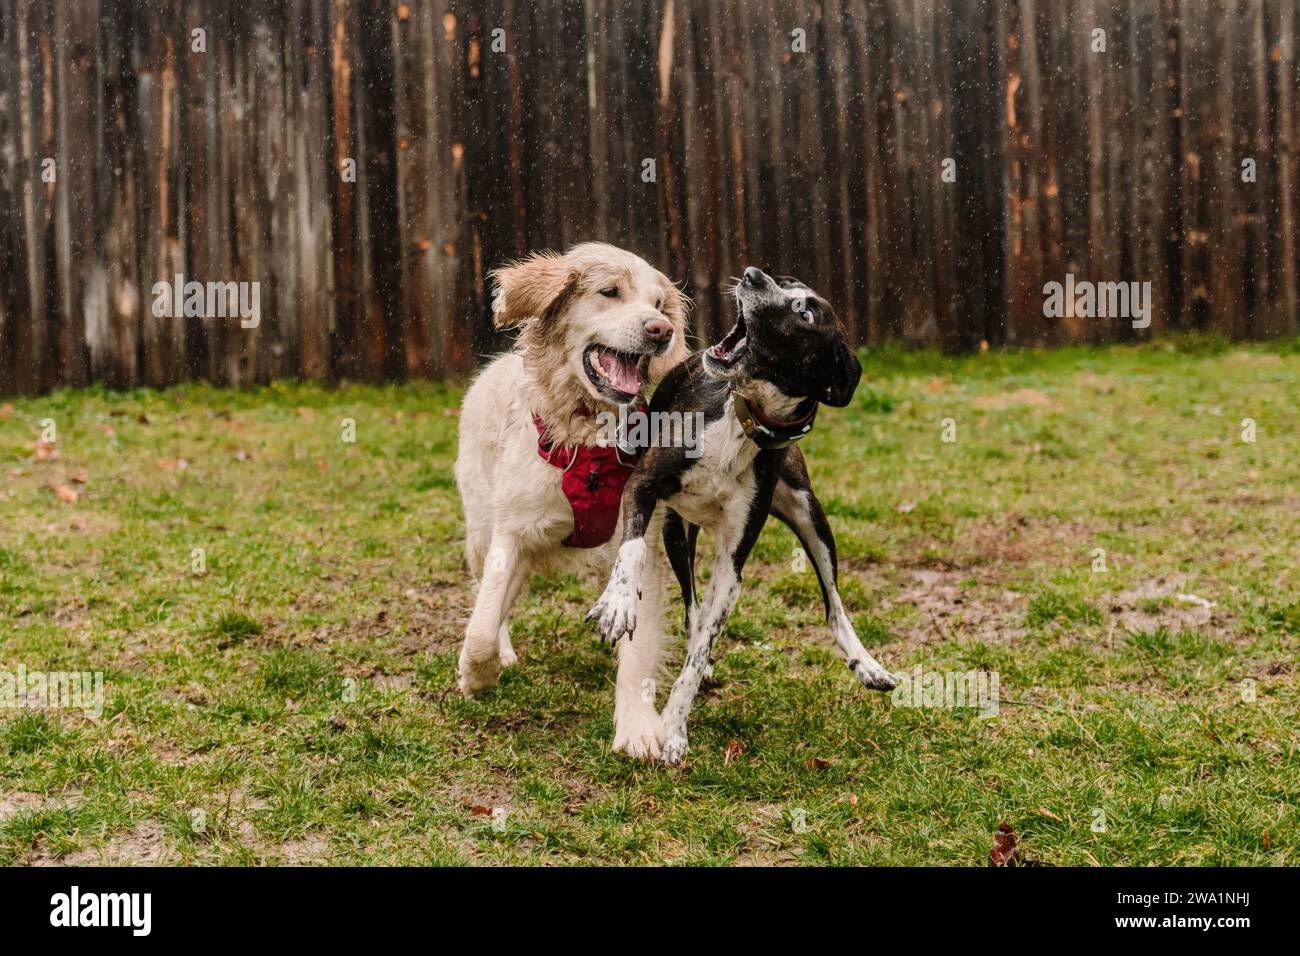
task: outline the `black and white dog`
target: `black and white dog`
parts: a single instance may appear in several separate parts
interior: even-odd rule
[[[749,267],[734,291],[739,315],[735,326],[718,344],[689,358],[665,377],[653,396],[649,412],[703,413],[705,424],[697,457],[688,457],[680,447],[648,448],[627,482],[623,497],[623,540],[607,587],[588,615],[611,644],[634,633],[640,582],[647,555],[646,538],[662,530],[667,553],[682,590],[689,638],[685,662],[662,714],[665,742],[661,757],[668,763],[679,763],[687,749],[686,721],[701,681],[710,665],[712,649],[738,597],[743,566],[770,512],[794,531],[817,570],[831,634],[854,674],[869,689],[890,690],[897,680],[868,653],[856,634],[837,591],[837,559],[834,539],[823,509],[812,489],[804,458],[795,443],[810,431],[819,403],[842,407],[850,402],[862,369],[847,341],[845,329],[827,302],[802,283]],[[693,578],[696,539],[701,527],[714,533],[718,550],[709,596],[696,604]]]

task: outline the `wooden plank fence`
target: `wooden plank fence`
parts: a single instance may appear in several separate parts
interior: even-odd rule
[[[0,0],[0,393],[37,392],[63,385],[162,386],[198,376],[231,385],[287,377],[367,380],[461,375],[502,343],[490,328],[487,270],[509,257],[596,237],[637,250],[684,284],[696,303],[695,331],[708,338],[729,322],[725,284],[751,262],[802,276],[833,299],[860,342],[900,339],[952,349],[1126,339],[1186,328],[1251,338],[1296,331],[1296,0],[401,0]],[[1044,283],[1077,280],[1151,282],[1150,324],[1044,312]],[[238,315],[155,316],[156,282],[258,283],[259,323],[247,328]]]

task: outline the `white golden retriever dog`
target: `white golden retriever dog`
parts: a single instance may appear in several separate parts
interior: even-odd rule
[[[516,347],[484,368],[463,399],[455,471],[465,513],[467,563],[479,586],[459,662],[459,687],[468,696],[495,686],[502,668],[517,660],[509,638],[508,614],[532,573],[539,570],[591,571],[607,576],[617,551],[621,489],[631,468],[615,448],[600,448],[600,415],[643,400],[645,387],[685,358],[687,297],[664,275],[636,255],[603,243],[584,243],[563,254],[539,253],[495,271],[494,321],[498,328],[521,327]],[[619,644],[613,748],[639,758],[658,759],[665,739],[652,688],[663,642],[663,561],[646,564],[633,640]]]

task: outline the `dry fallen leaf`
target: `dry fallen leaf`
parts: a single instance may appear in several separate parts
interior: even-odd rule
[[[733,738],[729,740],[724,750],[724,765],[730,765],[738,758],[746,752],[746,746],[742,741]]]
[[[1063,822],[1062,818],[1057,815],[1046,808],[1040,806],[1037,811],[1042,815],[1062,823]]]
[[[73,483],[84,484],[87,482],[88,478],[86,471],[82,468],[69,477]]]
[[[13,405],[6,403],[0,407],[0,420],[7,420],[13,416],[15,409]]]
[[[52,443],[48,443],[43,441],[37,441],[34,445],[34,459],[37,461],[50,461],[58,459],[59,453]]]
[[[1019,848],[1016,835],[1009,824],[1004,823],[999,825],[995,838],[995,843],[989,855],[989,867],[1049,867],[1054,864],[1026,858]],[[1050,817],[1055,815],[1047,813]]]
[[[156,462],[160,469],[167,472],[172,472],[180,470],[185,470],[189,467],[187,460],[183,458],[177,459],[161,459]]]
[[[67,485],[59,485],[55,490],[57,496],[62,500],[69,503],[75,503],[81,494]]]
[[[814,757],[807,760],[805,764],[809,769],[816,770],[823,770],[831,765],[831,761],[825,758]]]
[[[999,867],[1014,866],[1017,854],[1017,837],[1009,824],[1004,823],[999,825],[995,838],[995,843],[989,854],[990,866]]]
[[[483,805],[475,804],[470,806],[471,815],[476,816],[492,816],[493,808]]]

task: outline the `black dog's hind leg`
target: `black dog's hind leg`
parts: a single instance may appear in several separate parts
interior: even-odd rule
[[[663,537],[666,552],[680,588],[683,600],[685,634],[690,635],[697,607],[693,575],[699,526],[687,522],[669,508],[665,518]],[[704,672],[704,681],[712,678],[712,659]]]
[[[699,527],[685,522],[675,511],[668,509],[665,517],[663,529],[663,541],[668,559],[679,584],[685,609],[685,628],[690,631],[692,615],[695,605],[695,593],[693,576],[696,545]]]
[[[797,448],[792,448],[784,463],[780,480],[773,495],[771,511],[796,534],[817,572],[825,606],[827,623],[837,646],[846,659],[851,670],[866,687],[877,690],[891,690],[898,680],[880,665],[861,643],[845,610],[837,588],[838,576],[836,548],[832,532],[821,505],[812,490],[803,459]]]

